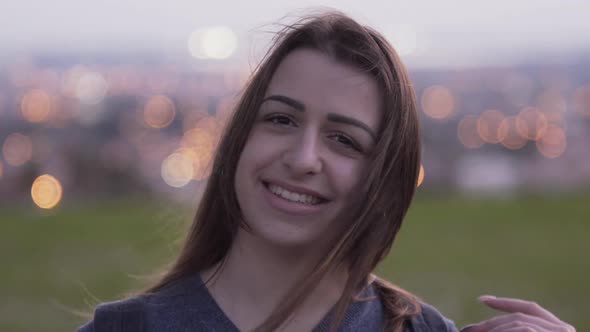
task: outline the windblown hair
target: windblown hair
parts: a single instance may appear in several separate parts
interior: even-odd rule
[[[337,222],[346,225],[317,265],[288,295],[266,320],[255,330],[260,331],[274,331],[286,322],[327,273],[336,267],[347,266],[349,274],[343,293],[335,307],[332,329],[335,330],[343,318],[349,304],[356,300],[355,296],[366,284],[377,264],[384,259],[390,250],[415,193],[420,162],[419,126],[415,94],[406,70],[393,48],[381,34],[371,28],[363,26],[341,12],[329,12],[319,15],[309,16],[292,25],[288,25],[277,34],[272,46],[251,77],[225,130],[212,166],[213,171],[179,257],[158,283],[147,290],[148,293],[155,292],[175,281],[213,267],[223,262],[240,227],[248,227],[242,217],[234,186],[237,164],[256,117],[269,83],[281,61],[294,50],[304,48],[319,51],[337,61],[367,73],[377,81],[381,99],[381,118],[376,145],[369,157],[369,164],[358,186],[354,200],[340,216]],[[387,331],[402,331],[404,322],[420,312],[420,305],[413,295],[377,277],[373,283],[383,304]]]

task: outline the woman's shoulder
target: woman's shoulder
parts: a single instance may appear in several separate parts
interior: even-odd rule
[[[143,322],[145,298],[144,296],[137,296],[127,299],[102,303],[95,308],[93,319],[89,322],[79,328],[78,332],[113,331],[141,331]]]
[[[163,313],[167,315],[180,315],[183,307],[190,301],[198,306],[199,302],[203,297],[198,296],[199,292],[203,292],[202,286],[204,286],[199,277],[189,277],[175,282],[154,293],[136,295],[125,299],[114,301],[101,303],[95,308],[93,320],[80,327],[78,332],[121,331],[142,331],[151,320],[150,318]]]
[[[420,302],[421,312],[408,321],[408,323],[404,332],[459,332],[453,321],[449,319],[442,314],[433,306],[424,302]]]
[[[147,293],[143,293],[120,300],[102,303],[97,306],[95,311],[98,313],[119,312],[129,312],[146,310],[154,306],[158,307],[166,305],[172,305],[178,302],[182,302],[187,297],[198,298],[198,293],[204,291],[204,285],[199,276],[195,276],[187,277],[174,281],[155,292]]]

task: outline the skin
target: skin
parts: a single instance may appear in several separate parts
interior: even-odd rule
[[[489,295],[484,295],[479,298],[480,302],[492,308],[506,313],[481,322],[464,327],[460,332],[576,332],[575,328],[569,324],[561,320],[552,313],[534,302],[511,298],[502,298]]]
[[[379,94],[377,84],[372,77],[314,50],[302,49],[291,52],[279,66],[274,74],[237,166],[235,185],[236,194],[245,220],[251,228],[250,232],[240,229],[233,243],[224,266],[208,286],[212,295],[226,314],[240,330],[250,330],[263,322],[283,297],[312,267],[324,251],[327,240],[341,226],[335,218],[346,204],[367,162],[369,152],[373,146],[380,116]],[[344,287],[346,272],[342,269],[328,274],[282,331],[305,331],[313,329],[337,301]],[[322,197],[322,203],[313,206],[290,202],[271,193],[267,187],[268,182],[302,192],[306,191]],[[205,281],[213,274],[211,270],[203,273]]]
[[[251,132],[238,164],[236,175],[236,194],[245,219],[252,228],[256,236],[272,245],[290,252],[294,249],[318,252],[315,243],[320,242],[329,227],[339,227],[331,223],[347,203],[348,197],[359,180],[361,170],[366,166],[367,154],[374,142],[372,137],[376,131],[379,118],[379,101],[377,85],[371,77],[348,66],[336,62],[324,54],[310,50],[297,50],[288,56],[278,68],[267,90],[265,99],[259,111],[257,121]],[[283,187],[293,186],[296,192],[312,191],[329,201],[315,206],[314,210],[307,213],[302,205],[282,208],[267,200],[265,182],[277,184]]]

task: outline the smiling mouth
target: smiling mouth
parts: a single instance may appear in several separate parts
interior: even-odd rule
[[[271,183],[267,182],[263,182],[263,185],[274,195],[292,203],[295,203],[305,205],[316,205],[323,204],[328,202],[328,200],[321,197],[316,196],[303,193],[294,192],[286,189],[278,185]]]

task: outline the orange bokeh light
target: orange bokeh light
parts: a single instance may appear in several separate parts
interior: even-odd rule
[[[460,121],[457,127],[457,136],[460,142],[467,148],[471,149],[475,149],[481,147],[484,143],[477,131],[477,117],[471,115],[467,115]]]
[[[12,133],[5,138],[3,145],[3,149],[2,149],[5,161],[9,164],[13,166],[20,166],[31,160],[32,156],[32,141],[29,137],[19,133]]]
[[[500,111],[491,109],[492,110],[487,110],[482,113],[477,120],[477,131],[479,135],[484,142],[495,144],[500,142],[507,134],[507,127],[502,125],[502,123],[505,118],[504,114]]]
[[[186,132],[183,136],[181,143],[182,147],[191,150],[190,156],[193,162],[194,176],[192,177],[196,180],[202,180],[208,177],[211,172],[211,165],[218,138],[216,134],[204,128],[197,127]]]
[[[532,107],[524,107],[518,115],[516,119],[516,127],[520,135],[528,139],[533,140],[537,140],[541,138],[544,134],[547,129],[548,125],[548,121],[546,116],[536,108]]]
[[[208,178],[211,173],[211,165],[213,153],[213,150],[198,150],[194,148],[183,148],[176,149],[176,153],[179,153],[191,160],[192,166],[192,173],[191,178],[198,181]]]
[[[31,188],[31,195],[34,203],[39,207],[45,209],[49,209],[53,208],[61,201],[62,197],[62,187],[60,182],[54,177],[48,174],[44,174],[36,178]]]
[[[213,142],[217,141],[216,140],[216,136],[220,135],[221,128],[220,124],[217,120],[217,118],[211,116],[207,116],[200,119],[195,123],[194,128],[196,129],[200,128],[206,131],[214,137]]]
[[[214,135],[209,130],[202,128],[197,127],[185,132],[182,138],[181,143],[182,147],[187,147],[201,149],[212,149],[215,144],[215,139]]]
[[[422,111],[431,118],[442,120],[447,119],[452,116],[455,110],[456,102],[453,94],[449,88],[438,85],[427,87],[422,94],[421,101]]]
[[[555,126],[549,126],[544,135],[540,139],[536,141],[537,148],[542,155],[548,158],[556,158],[563,154],[565,150],[567,145],[567,141],[565,132],[562,128]]]
[[[204,110],[201,110],[200,108],[196,108],[194,109],[189,111],[184,114],[182,119],[182,123],[183,131],[187,131],[195,127],[195,125],[203,119],[203,118],[210,117],[208,113]]]
[[[47,120],[53,108],[51,96],[46,92],[42,90],[38,89],[33,90],[29,91],[22,97],[21,104],[21,113],[24,119],[30,122],[34,123],[38,123],[43,122]]]
[[[525,146],[528,140],[520,134],[517,128],[517,117],[510,117],[506,117],[501,124],[501,127],[505,128],[506,134],[501,140],[501,144],[505,147],[512,150],[517,150]]]
[[[425,174],[424,168],[422,164],[420,166],[418,178],[417,183],[417,187],[421,186],[424,180]]]
[[[157,95],[150,98],[145,105],[143,114],[145,123],[149,126],[153,128],[164,128],[170,125],[175,118],[176,112],[174,104],[172,100],[166,96],[162,95]]]

